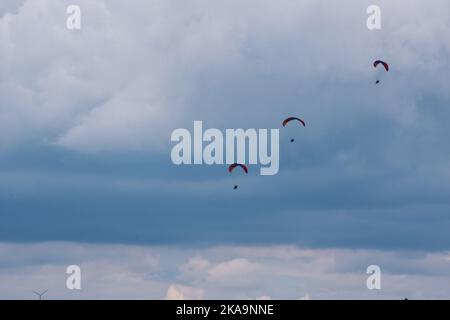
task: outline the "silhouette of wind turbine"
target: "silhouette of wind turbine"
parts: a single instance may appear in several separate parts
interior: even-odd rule
[[[43,295],[46,293],[47,293],[48,289],[46,290],[45,291],[41,293],[35,291],[31,291],[38,296],[40,301],[41,300],[42,300]]]

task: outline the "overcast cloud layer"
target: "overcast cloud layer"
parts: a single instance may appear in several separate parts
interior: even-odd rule
[[[137,291],[110,293],[115,297],[155,297],[173,296],[258,298],[337,297],[336,286],[344,286],[338,297],[371,297],[359,289],[366,265],[352,265],[358,270],[334,269],[324,260],[330,254],[346,260],[357,250],[362,257],[377,257],[402,269],[389,275],[392,287],[382,297],[396,298],[402,295],[448,297],[448,288],[447,253],[450,248],[450,127],[447,122],[450,117],[450,4],[447,0],[421,1],[377,1],[382,9],[382,31],[369,31],[366,27],[366,9],[373,1],[280,0],[178,1],[172,0],[130,1],[108,0],[78,0],[82,13],[82,31],[66,30],[66,7],[74,1],[39,0],[7,1],[0,3],[0,202],[1,286],[15,289],[4,297],[26,297],[24,279],[38,288],[43,277],[53,284],[55,274],[71,257],[54,262],[54,255],[42,257],[39,272],[29,267],[44,253],[65,241],[88,266],[105,265],[114,274],[124,271],[126,286],[141,288]],[[239,181],[239,192],[232,191],[233,182],[223,166],[174,166],[170,159],[170,133],[181,126],[192,130],[193,120],[203,120],[205,127],[224,128],[279,128],[282,119],[291,115],[302,116],[309,126],[292,131],[281,130],[280,174],[272,177],[261,177],[257,166],[250,167],[250,175]],[[296,269],[304,257],[297,251],[275,281],[262,288],[257,283],[285,262],[273,257],[263,263],[234,249],[255,245],[266,247],[292,245],[309,249],[313,263],[303,272]],[[113,248],[96,246],[101,243],[144,246],[122,248],[131,255],[144,250],[149,256],[151,266],[142,267],[139,252],[129,266],[111,256],[98,260],[96,253]],[[236,266],[257,275],[242,292],[243,282],[226,291],[215,274]],[[227,252],[227,258],[213,260],[215,248],[181,257],[180,245],[192,248],[207,245]],[[104,297],[112,284],[101,277],[83,298]],[[45,243],[18,246],[25,259],[14,266],[12,243]],[[388,74],[372,67],[374,59],[385,59],[392,66]],[[169,274],[155,279],[146,274],[155,266],[155,272],[172,268]],[[403,275],[415,266],[419,271],[403,285]],[[289,287],[291,275],[305,280],[299,287]],[[317,261],[325,269],[321,275],[309,274]],[[171,246],[163,263],[155,256],[166,254],[160,246]],[[410,263],[405,254],[422,255]],[[348,272],[349,282],[342,284],[342,272]],[[331,284],[322,285],[331,269]],[[63,290],[54,284],[57,293],[70,298]],[[296,135],[296,144],[288,144],[291,134]],[[190,269],[204,268],[190,276]],[[80,241],[91,245],[77,247]],[[141,282],[148,277],[151,284]]]
[[[326,1],[191,1],[189,5],[176,1],[78,1],[82,9],[82,31],[68,31],[65,26],[67,1],[34,0],[4,3],[0,23],[0,155],[0,240],[21,241],[65,240],[70,241],[148,243],[294,243],[317,247],[449,249],[449,159],[450,43],[446,40],[450,30],[448,1],[424,2],[382,1],[382,31],[369,31],[366,27],[366,1],[342,1],[331,4]],[[281,131],[281,172],[276,177],[259,177],[255,166],[237,194],[230,191],[231,180],[223,167],[175,167],[170,160],[170,132],[179,127],[191,128],[193,120],[203,120],[206,127],[231,128],[279,128],[281,119],[292,114],[305,118],[309,128],[298,132],[296,145],[288,145],[288,133]],[[389,74],[375,70],[370,64],[379,57],[391,63]],[[381,76],[381,85],[373,84]]]

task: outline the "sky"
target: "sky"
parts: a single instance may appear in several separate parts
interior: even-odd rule
[[[34,299],[31,290],[50,288],[48,298],[186,298],[393,299],[406,298],[450,298],[450,172],[449,119],[450,85],[450,4],[446,1],[395,1],[255,0],[236,1],[119,0],[6,0],[0,4],[0,299]],[[179,128],[193,129],[193,121],[202,120],[205,128],[280,128],[280,172],[274,176],[260,176],[258,166],[250,166],[249,176],[239,178],[239,192],[232,190],[234,180],[223,166],[175,166],[170,159],[172,131]],[[86,276],[81,292],[65,290],[65,266],[78,263]],[[384,274],[382,290],[370,291],[365,287],[366,269],[369,264],[379,264]],[[82,30],[66,29],[66,7],[72,4],[81,6]],[[373,3],[381,7],[382,30],[368,30],[366,8]],[[291,115],[302,117],[308,124],[306,128],[282,130],[280,121]],[[376,58],[388,61],[392,69],[387,73],[371,66]],[[290,135],[295,135],[295,144],[289,144]]]

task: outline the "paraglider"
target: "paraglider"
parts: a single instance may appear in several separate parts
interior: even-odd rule
[[[389,68],[389,64],[384,61],[380,60],[376,60],[373,64],[374,68],[376,68],[381,64],[383,66],[386,71],[387,72],[388,72],[390,67]],[[380,82],[380,80],[378,80],[377,79],[376,84],[379,84]]]
[[[296,121],[301,122],[299,123],[305,127],[306,127],[306,125],[305,121],[299,118],[295,117],[290,117],[286,119],[282,122],[283,127],[286,127],[289,122],[290,124],[290,122],[295,120]],[[295,141],[292,137],[290,141],[292,144]]]
[[[228,168],[228,172],[231,173],[237,168],[240,167],[246,173],[244,174],[248,174],[248,168],[247,166],[242,164],[234,163],[235,164],[231,164]],[[233,188],[235,191],[238,187],[238,185],[234,185],[234,188]]]

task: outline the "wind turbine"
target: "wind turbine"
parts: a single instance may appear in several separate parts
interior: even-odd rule
[[[46,293],[47,293],[48,289],[46,290],[41,293],[35,291],[31,291],[38,296],[40,301],[41,300],[42,300],[43,295]]]

